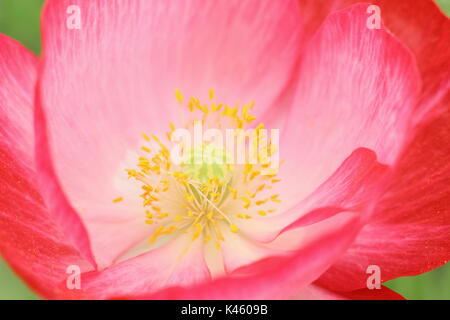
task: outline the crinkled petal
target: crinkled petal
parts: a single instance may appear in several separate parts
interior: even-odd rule
[[[144,228],[125,230],[120,243],[115,246],[106,246],[97,228],[99,221],[124,220],[132,221],[144,215],[138,195],[123,171],[140,148],[142,132],[166,133],[169,120],[178,123],[183,113],[173,94],[177,87],[188,99],[192,94],[204,98],[211,87],[216,90],[218,99],[233,104],[238,100],[248,102],[252,99],[263,109],[271,107],[289,80],[292,67],[296,62],[299,44],[298,3],[294,1],[227,0],[208,2],[197,0],[179,2],[163,0],[111,1],[102,0],[86,1],[48,1],[43,18],[43,69],[40,85],[42,113],[47,119],[39,118],[38,157],[42,173],[42,188],[53,188],[44,194],[56,193],[53,208],[71,211],[69,204],[79,212],[87,226],[97,261],[101,267],[109,265],[118,254],[134,243],[143,239],[147,233]],[[77,11],[74,5],[80,9],[80,29],[67,28],[67,19],[73,19]],[[114,210],[111,200],[125,194],[127,199]]]
[[[433,110],[436,105],[443,99],[450,86],[450,48],[448,44],[450,39],[450,20],[441,10],[434,0],[417,0],[413,1],[405,0],[372,0],[371,4],[379,6],[382,19],[388,30],[413,52],[423,80],[423,89],[417,107],[422,111],[417,113],[415,121],[421,121],[425,113]],[[298,0],[301,8],[302,19],[307,25],[304,35],[311,35],[321,24],[328,14],[361,1],[357,0]]]
[[[358,214],[348,212],[321,222],[323,229],[328,231],[316,235],[314,241],[305,243],[300,249],[292,251],[287,255],[269,257],[240,268],[228,275],[214,280],[191,286],[174,286],[155,292],[149,292],[135,295],[122,296],[119,298],[160,299],[275,299],[284,298],[292,295],[299,289],[309,284],[327,269],[329,264],[338,257],[353,240],[360,227]]]
[[[73,294],[67,289],[59,289],[61,283],[65,283],[68,276],[66,272],[69,266],[74,265],[85,271],[92,270],[92,265],[80,256],[79,250],[89,258],[89,249],[83,248],[83,243],[89,243],[86,233],[80,232],[75,228],[62,235],[61,228],[55,223],[53,214],[48,212],[37,187],[33,156],[34,148],[32,107],[35,88],[37,60],[35,56],[21,45],[3,35],[0,35],[0,254],[25,281],[34,290],[40,295],[47,298],[69,297]]]
[[[82,274],[83,284],[83,293],[87,298],[100,299],[124,296],[135,295],[162,290],[168,287],[179,285],[193,285],[210,281],[210,273],[203,256],[203,245],[200,241],[192,242],[189,235],[183,235],[164,245],[159,248],[122,262],[103,270]]]
[[[374,152],[364,148],[359,148],[353,152],[327,180],[309,196],[288,211],[260,218],[256,217],[249,220],[239,220],[235,222],[244,234],[258,241],[267,242],[271,241],[281,233],[293,230],[300,235],[302,227],[312,225],[347,210],[360,210],[361,214],[370,212],[369,208],[373,206],[384,189],[389,172],[388,167],[379,163]]]
[[[281,132],[280,155],[285,162],[280,168],[280,176],[284,183],[280,185],[280,192],[289,203],[299,198],[304,198],[330,176],[353,150],[363,147],[373,150],[381,163],[393,164],[410,136],[412,117],[420,88],[420,80],[413,57],[410,52],[384,29],[369,29],[366,24],[368,15],[366,11],[369,4],[358,4],[336,12],[328,17],[309,44],[301,63],[299,83],[293,107],[286,125]]]
[[[323,288],[317,285],[312,284],[302,289],[290,298],[294,300],[404,300],[404,298],[399,294],[388,288],[382,285],[380,289],[362,289],[344,293],[345,294],[331,291]]]
[[[366,277],[365,270],[370,265],[380,266],[382,280],[386,281],[401,276],[411,276],[426,272],[444,264],[450,259],[450,143],[450,135],[448,129],[450,122],[450,100],[445,102],[447,111],[438,118],[419,128],[417,136],[401,157],[390,187],[374,210],[374,214],[370,221],[361,232],[354,244],[320,280],[320,284],[334,290],[353,290],[365,286]]]

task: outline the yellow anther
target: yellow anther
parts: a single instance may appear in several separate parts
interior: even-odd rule
[[[142,133],[142,137],[147,141],[149,141],[147,142],[151,141],[150,137],[144,133]]]
[[[256,117],[255,117],[251,115],[245,118],[245,119],[247,123],[250,123],[254,121],[255,119],[256,121]]]
[[[200,232],[196,231],[196,233],[195,231],[192,237],[192,241],[196,240],[200,235]]]
[[[136,170],[132,169],[127,169],[125,170],[128,174],[129,179],[130,178],[132,177],[136,177],[138,174]]]
[[[251,200],[247,197],[242,197],[241,200],[245,203],[244,208],[246,208],[250,207],[251,203]]]
[[[194,196],[188,193],[185,193],[185,197],[187,201],[188,200],[190,203],[193,203],[194,199]]]
[[[282,201],[279,199],[278,200],[279,195],[278,194],[274,194],[276,195],[273,195],[270,197],[271,201],[279,203],[280,202]]]
[[[261,205],[266,203],[270,200],[269,199],[265,199],[263,200],[259,200],[254,203],[257,205]]]
[[[237,114],[238,110],[238,108],[228,107],[230,106],[226,105],[222,114],[224,116],[230,117],[231,118],[235,118]]]
[[[127,169],[128,178],[133,178],[142,184],[143,193],[140,194],[146,210],[144,223],[157,225],[149,241],[153,242],[161,236],[171,234],[178,231],[192,235],[192,241],[202,236],[205,243],[213,240],[219,249],[220,242],[225,240],[221,230],[221,225],[226,222],[231,232],[235,233],[239,231],[237,225],[233,224],[230,211],[241,206],[242,210],[233,214],[239,219],[249,219],[258,215],[264,216],[275,210],[264,206],[251,215],[244,213],[253,203],[258,206],[271,202],[280,202],[278,195],[263,197],[258,196],[261,191],[272,188],[272,184],[280,181],[276,177],[276,172],[272,175],[267,174],[266,169],[271,167],[271,163],[255,164],[247,163],[242,170],[230,162],[213,168],[207,166],[206,170],[189,167],[187,163],[177,164],[171,163],[169,149],[158,136],[142,134],[143,138],[150,143],[140,147],[149,157],[141,156],[137,162],[137,169]],[[223,129],[226,124],[223,117],[229,118],[228,124],[237,128],[245,129],[248,123],[256,119],[250,114],[255,102],[244,104],[237,103],[235,107],[215,102],[216,96],[213,89],[209,90],[207,103],[195,97],[185,98],[177,88],[174,95],[179,103],[193,112],[190,119],[182,126],[191,130],[197,121],[206,126],[218,124],[219,129]],[[167,137],[170,141],[176,128],[174,123],[170,122]],[[251,147],[254,153],[249,156],[258,158],[258,149],[256,141],[256,148]],[[255,129],[260,130],[264,128],[264,123],[259,123]],[[273,154],[275,147],[269,142],[268,148]],[[257,181],[264,179],[264,183],[252,183],[253,178]],[[190,148],[189,146],[182,145],[183,153]],[[262,177],[260,172],[264,169],[266,174]],[[163,221],[164,226],[158,226]],[[119,201],[118,197],[114,202]]]
[[[172,225],[170,226],[165,230],[161,233],[166,234],[170,234],[178,230],[179,229],[175,226]]]
[[[190,112],[193,112],[195,108],[195,104],[193,100],[191,99],[188,103],[188,108]]]
[[[161,227],[158,227],[150,238],[149,241],[151,243],[155,241],[164,230],[164,226],[159,226]]]
[[[233,197],[234,200],[238,199],[237,198],[237,194],[238,194],[237,190],[233,188],[230,186],[228,186],[228,188]]]
[[[118,197],[112,200],[114,203],[118,203],[124,200],[124,198],[122,197]]]
[[[195,105],[199,110],[206,114],[210,113],[209,112],[208,107],[205,103],[205,105],[202,105],[199,103]]]
[[[237,233],[239,229],[238,228],[236,225],[233,224],[229,226],[231,231],[231,232],[236,233]]]
[[[264,129],[265,125],[264,127],[264,123],[260,123],[258,126],[257,125],[255,129],[258,131],[262,129]]]
[[[177,101],[181,104],[183,104],[183,96],[181,92],[179,92],[181,91],[177,89],[175,90],[175,94]]]
[[[213,112],[213,113],[218,111],[222,108],[222,104],[217,104],[219,105],[213,104],[212,104],[211,108],[211,112]]]
[[[249,105],[244,105],[242,109],[242,113],[241,111],[242,116],[244,119],[248,117]]]
[[[165,151],[168,150],[166,146],[162,143],[158,137],[153,134],[152,133],[152,138],[156,141],[161,148],[163,150],[159,151],[164,154],[165,154]]]
[[[252,164],[247,164],[249,163],[245,164],[244,173],[245,174],[247,174],[251,172],[253,167]]]
[[[261,171],[253,171],[250,176],[250,180],[252,180],[261,173],[259,172]]]

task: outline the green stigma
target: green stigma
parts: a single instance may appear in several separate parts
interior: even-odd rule
[[[211,179],[219,179],[219,181],[224,182],[231,176],[232,170],[232,166],[228,163],[231,163],[230,158],[224,148],[205,143],[200,145],[195,146],[187,151],[181,165],[183,172],[187,174],[193,180],[203,183],[208,181]]]

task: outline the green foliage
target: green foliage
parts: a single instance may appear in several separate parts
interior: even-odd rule
[[[4,262],[0,260],[0,300],[16,300],[20,299],[33,300],[37,299],[36,295],[30,290],[26,286],[19,277],[16,276]]]
[[[445,13],[447,13],[448,16],[450,16],[450,0],[437,0],[437,2]]]
[[[385,283],[386,286],[401,294],[406,298],[412,300],[450,300],[450,263],[444,266],[427,273],[412,277],[402,277]]]
[[[3,33],[23,43],[27,47],[36,53],[38,53],[40,49],[40,34],[39,21],[41,8],[44,0],[0,0],[0,33]]]

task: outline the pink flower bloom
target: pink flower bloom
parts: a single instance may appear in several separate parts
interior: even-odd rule
[[[391,299],[402,298],[385,287],[379,290],[367,290],[368,266],[380,266],[382,281],[422,273],[444,264],[450,257],[450,135],[447,128],[450,122],[450,23],[431,0],[374,1],[380,6],[383,23],[380,29],[367,28],[368,4],[341,0],[153,1],[49,0],[42,17],[43,55],[38,59],[12,39],[0,35],[0,252],[13,268],[43,298],[94,298],[244,299],[273,298],[322,299]],[[150,157],[142,133],[153,134],[163,140],[171,122],[177,127],[203,115],[209,125],[212,113],[221,127],[264,124],[266,128],[280,128],[280,158],[283,162],[277,176],[264,176],[254,166],[232,167],[225,182],[206,182],[194,174],[168,168],[163,147],[154,141]],[[68,266],[78,266],[81,271],[81,289],[67,287]],[[68,5],[80,6],[80,29],[67,28]],[[241,105],[239,111],[232,109],[237,100]],[[256,120],[250,117],[245,108],[254,112]]]

